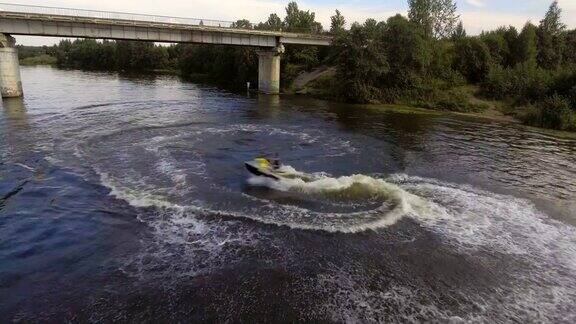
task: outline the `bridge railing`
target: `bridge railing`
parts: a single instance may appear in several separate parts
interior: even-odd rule
[[[157,15],[139,14],[120,12],[112,12],[92,10],[65,8],[44,6],[26,5],[4,3],[0,2],[0,11],[34,14],[38,14],[64,16],[101,19],[108,19],[159,23],[176,24],[229,28],[234,28],[234,23],[229,21],[223,21],[207,19],[176,17],[165,16]]]

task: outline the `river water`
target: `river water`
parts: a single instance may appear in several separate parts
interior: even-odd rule
[[[277,322],[300,321],[370,322],[410,321],[469,322],[576,322],[576,140],[514,124],[453,115],[405,112],[373,107],[359,107],[291,96],[275,97],[238,94],[181,81],[173,77],[130,77],[38,67],[21,69],[26,98],[4,101],[0,114],[0,321],[214,321]],[[278,154],[291,171],[305,173],[313,180],[306,182],[297,179],[274,182],[248,176],[242,163],[260,154]]]

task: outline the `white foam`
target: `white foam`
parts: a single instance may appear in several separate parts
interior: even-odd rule
[[[192,206],[181,206],[168,201],[163,195],[155,194],[151,191],[146,191],[141,188],[135,189],[127,188],[117,181],[107,173],[103,172],[100,172],[101,183],[110,189],[110,195],[118,199],[124,200],[134,207],[139,208],[148,208],[152,207],[162,209],[166,209],[183,210]]]
[[[283,171],[310,179],[312,181],[307,181],[300,178],[284,178],[279,181],[264,177],[252,177],[247,181],[254,186],[264,186],[278,191],[302,193],[318,197],[336,195],[352,196],[358,198],[377,197],[383,201],[381,206],[373,210],[342,213],[322,213],[295,206],[287,206],[271,203],[272,207],[265,216],[260,213],[246,213],[245,217],[266,223],[287,226],[294,229],[321,230],[331,232],[354,233],[387,227],[394,224],[405,215],[418,215],[416,217],[434,217],[439,213],[445,213],[442,208],[402,189],[398,186],[384,180],[362,175],[345,176],[336,178],[323,175],[310,175],[299,172],[289,166],[285,166]]]
[[[537,321],[549,321],[556,322],[560,319],[576,318],[576,314],[568,312],[576,301],[576,277],[572,274],[576,273],[576,228],[549,218],[546,214],[536,208],[530,201],[509,196],[496,194],[470,187],[445,183],[430,179],[402,176],[397,176],[396,180],[407,190],[445,207],[447,212],[434,218],[417,218],[421,225],[442,236],[445,244],[451,245],[466,254],[477,251],[489,251],[493,253],[505,254],[517,261],[525,264],[523,271],[517,272],[510,287],[495,293],[499,297],[498,302],[494,300],[478,300],[479,305],[483,305],[484,313],[476,315],[481,317],[490,316],[490,312],[508,312],[510,318],[522,314]]]
[[[226,246],[249,246],[259,240],[255,233],[229,233],[226,223],[200,221],[195,215],[222,215],[239,219],[246,218],[263,223],[303,230],[318,230],[330,232],[351,233],[382,229],[391,226],[403,217],[410,217],[427,230],[440,236],[443,243],[467,254],[478,251],[508,255],[521,261],[527,266],[505,287],[500,287],[488,296],[463,296],[477,308],[460,318],[446,310],[444,306],[434,302],[434,292],[424,303],[420,297],[422,293],[407,286],[395,285],[384,291],[372,289],[368,276],[353,266],[345,271],[333,270],[320,277],[317,289],[328,286],[339,291],[332,299],[325,301],[322,307],[333,315],[335,321],[370,321],[382,319],[383,308],[394,304],[398,311],[390,320],[415,321],[424,318],[435,318],[444,321],[487,321],[498,314],[497,318],[534,319],[538,321],[557,321],[562,314],[574,318],[569,312],[575,299],[576,281],[576,231],[571,227],[551,219],[526,200],[435,180],[398,175],[385,179],[360,175],[333,177],[317,174],[312,176],[287,167],[283,171],[300,176],[307,176],[314,180],[286,179],[279,181],[258,177],[248,179],[252,185],[264,186],[288,193],[303,193],[311,198],[356,190],[367,196],[374,195],[394,204],[393,208],[386,204],[374,210],[346,213],[327,213],[315,212],[299,206],[283,205],[266,199],[240,194],[248,199],[258,202],[259,206],[236,211],[215,209],[197,201],[192,205],[182,206],[144,186],[139,186],[137,190],[128,188],[105,173],[101,173],[102,183],[111,188],[111,194],[137,207],[154,207],[160,211],[161,216],[141,219],[152,228],[159,239],[158,244],[169,244],[161,248],[153,248],[146,254],[127,260],[125,271],[139,275],[156,273],[155,264],[170,263],[167,253],[176,247],[192,259],[205,262],[174,265],[185,269],[168,268],[167,273],[178,270],[178,275],[194,275],[209,268],[219,267],[232,259],[229,249],[224,252]],[[149,257],[157,261],[150,264]]]
[[[270,225],[285,226],[295,229],[348,233],[354,233],[370,230],[375,230],[390,226],[406,215],[419,218],[431,217],[444,212],[442,208],[404,190],[397,185],[375,178],[363,175],[357,175],[335,178],[320,174],[306,174],[298,171],[289,166],[285,166],[283,171],[299,176],[303,176],[314,180],[308,181],[298,178],[277,181],[262,177],[253,177],[249,179],[249,184],[268,187],[279,191],[301,193],[319,198],[334,195],[351,195],[358,198],[381,201],[380,205],[374,209],[351,212],[320,212],[293,205],[286,205],[267,200],[258,201],[260,206],[240,210],[220,209],[216,206],[209,206],[199,201],[186,205],[177,204],[164,194],[174,191],[174,187],[168,191],[148,186],[140,180],[130,183],[138,188],[133,189],[114,179],[108,173],[101,173],[101,182],[111,189],[111,195],[124,200],[134,207],[147,208],[171,209],[178,212],[185,211],[205,215],[209,214],[249,219]],[[169,162],[157,166],[162,169],[174,168]],[[356,202],[352,201],[335,206],[355,206]],[[178,173],[174,173],[174,181],[180,180]]]
[[[128,202],[132,206],[139,208],[151,208],[150,212],[138,212],[138,220],[150,227],[154,236],[153,240],[147,239],[143,241],[143,252],[128,256],[122,260],[121,270],[128,275],[148,280],[152,277],[162,278],[189,277],[221,267],[241,258],[233,251],[239,251],[241,247],[254,245],[256,241],[255,236],[261,237],[262,234],[249,231],[240,232],[228,230],[228,226],[234,225],[234,222],[209,222],[200,219],[196,216],[207,213],[207,209],[201,207],[203,202],[197,202],[191,206],[184,206],[172,203],[166,197],[141,189],[135,190],[127,188],[113,179],[107,173],[101,173],[101,183],[111,189],[110,195]],[[173,259],[175,255],[179,255],[177,259]]]
[[[13,165],[20,166],[22,168],[23,168],[29,171],[35,172],[35,169],[24,164],[20,163],[16,163]]]

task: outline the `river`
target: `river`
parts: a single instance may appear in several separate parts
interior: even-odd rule
[[[507,122],[463,116],[346,105],[302,97],[234,94],[216,88],[183,82],[172,76],[134,77],[36,67],[21,68],[26,98],[6,100],[0,110],[0,321],[121,321],[342,322],[576,322],[576,139]],[[248,176],[242,164],[260,154],[277,154],[292,171],[306,173],[313,181],[286,180],[275,182]]]

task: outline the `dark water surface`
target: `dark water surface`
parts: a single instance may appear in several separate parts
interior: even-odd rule
[[[288,321],[383,322],[395,321],[486,322],[576,322],[576,140],[512,124],[449,115],[415,114],[356,107],[303,98],[245,96],[183,82],[171,77],[142,78],[41,68],[22,68],[26,99],[4,101],[0,114],[0,321],[257,321],[284,322]],[[293,169],[311,174],[312,182],[288,180],[277,183],[248,177],[241,163],[261,153],[278,153]]]

